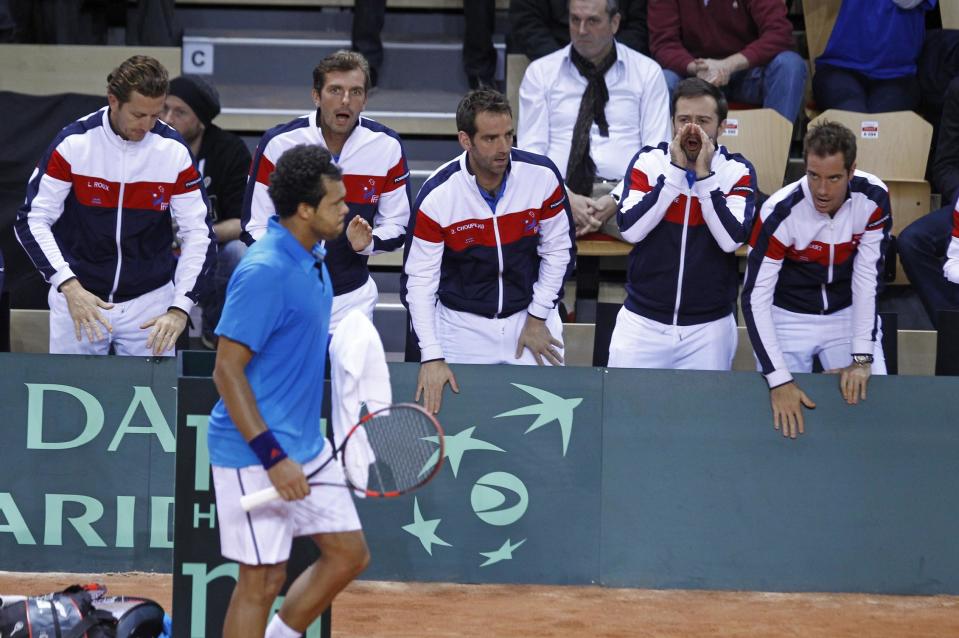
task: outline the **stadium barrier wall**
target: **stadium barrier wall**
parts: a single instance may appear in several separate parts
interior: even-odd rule
[[[166,572],[172,569],[176,383],[176,362],[171,358],[156,359],[2,353],[0,357],[0,525],[0,570],[93,572],[141,570]]]
[[[959,595],[959,436],[952,407],[959,379],[942,377],[873,377],[866,402],[850,407],[840,399],[835,375],[798,375],[800,384],[819,406],[806,414],[806,434],[795,442],[773,431],[765,383],[756,373],[454,366],[462,393],[446,395],[440,419],[446,429],[448,458],[438,478],[415,496],[383,502],[357,502],[374,559],[364,578],[394,580],[608,585],[632,587]],[[169,570],[171,564],[172,424],[178,416],[175,599],[188,594],[192,604],[211,597],[210,588],[230,587],[230,569],[218,557],[203,425],[216,395],[210,379],[211,353],[183,356],[177,403],[174,361],[29,355],[0,355],[4,436],[0,481],[0,569],[42,571]],[[395,400],[413,396],[417,374],[416,364],[390,364]]]

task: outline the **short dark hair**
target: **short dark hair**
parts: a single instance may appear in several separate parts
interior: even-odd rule
[[[326,188],[322,178],[337,181],[342,179],[342,172],[334,162],[329,150],[318,145],[303,145],[296,146],[284,152],[279,159],[271,176],[268,194],[273,202],[278,215],[282,218],[290,217],[295,213],[300,203],[305,203],[311,206],[317,206],[326,194]]]
[[[366,58],[360,53],[347,50],[338,50],[322,59],[313,70],[313,86],[318,93],[322,91],[328,72],[347,72],[359,69],[364,73],[365,79],[364,89],[369,92],[371,81],[370,67]]]
[[[606,10],[609,17],[611,18],[621,11],[619,9],[619,4],[618,0],[606,0]],[[567,11],[572,1],[573,0],[567,0]]]
[[[698,77],[693,77],[685,79],[678,83],[672,95],[670,107],[671,116],[675,116],[677,103],[680,98],[685,98],[687,99],[705,96],[713,97],[716,102],[718,119],[719,123],[726,119],[728,112],[728,103],[723,93],[719,88],[708,82]]]
[[[512,118],[512,112],[507,98],[501,93],[492,89],[476,89],[466,94],[457,107],[456,116],[457,130],[466,132],[468,136],[472,139],[476,132],[476,116],[481,112],[489,112],[508,115]]]
[[[127,59],[111,72],[107,78],[107,91],[118,99],[121,104],[128,102],[133,91],[137,92],[146,97],[153,98],[166,96],[169,86],[169,78],[167,70],[159,61],[152,57],[141,55],[136,55]]]
[[[804,140],[804,148],[803,157],[805,161],[810,153],[820,157],[826,157],[841,152],[843,156],[844,170],[849,171],[855,162],[857,153],[857,147],[855,135],[850,129],[839,123],[825,120],[814,127],[810,127]]]

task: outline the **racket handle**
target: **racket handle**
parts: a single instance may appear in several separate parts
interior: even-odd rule
[[[270,487],[259,491],[244,495],[240,499],[240,504],[244,511],[249,511],[273,501],[279,499],[280,495],[274,487]]]

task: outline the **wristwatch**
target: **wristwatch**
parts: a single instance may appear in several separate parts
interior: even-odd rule
[[[854,364],[858,366],[864,366],[873,363],[874,358],[872,354],[852,354],[852,359]]]

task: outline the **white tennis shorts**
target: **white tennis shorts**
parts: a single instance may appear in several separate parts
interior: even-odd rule
[[[361,526],[349,488],[335,486],[312,486],[311,492],[306,498],[296,501],[278,500],[247,512],[240,505],[240,497],[273,486],[266,471],[261,465],[238,468],[212,466],[222,557],[248,565],[279,564],[289,559],[293,538],[318,534],[347,532],[360,530]],[[346,482],[340,462],[332,461],[318,474],[308,480],[342,484]],[[308,475],[331,456],[331,446],[327,444],[318,456],[303,465],[304,473]]]
[[[686,326],[680,326],[661,323],[635,313],[623,306],[618,313],[609,348],[608,366],[612,368],[647,368],[713,370],[730,370],[737,347],[738,336],[735,319],[732,314],[710,322]]]
[[[488,318],[469,312],[452,310],[437,302],[436,311],[436,328],[446,361],[452,363],[530,365],[538,365],[530,349],[524,349],[519,360],[515,356],[517,344],[528,315],[525,309],[503,318]],[[545,319],[546,326],[553,337],[563,343],[562,322],[557,309],[553,308]],[[564,347],[560,345],[556,348],[562,356]]]
[[[788,370],[794,373],[807,373],[813,371],[813,357],[817,355],[824,370],[844,368],[852,364],[852,307],[848,307],[831,314],[822,315],[798,313],[772,306],[772,316],[778,341]],[[877,318],[877,333],[873,351],[874,359],[871,369],[871,375],[886,375],[887,371],[882,344],[882,333],[881,320]]]
[[[329,328],[329,333],[332,334],[343,318],[354,309],[360,310],[368,319],[372,320],[378,297],[378,289],[373,278],[369,277],[366,283],[352,292],[334,296],[332,304]]]
[[[112,342],[117,355],[147,357],[153,356],[152,350],[146,346],[151,329],[141,329],[140,325],[167,312],[174,298],[174,283],[170,283],[128,301],[115,303],[112,309],[99,309],[100,313],[111,323],[113,330],[109,332],[100,324],[100,328],[104,338],[98,341],[90,342],[84,330],[81,341],[76,341],[74,324],[64,295],[51,285],[48,295],[50,335],[49,352],[53,354],[107,355]],[[163,356],[175,356],[175,350],[169,350]]]

